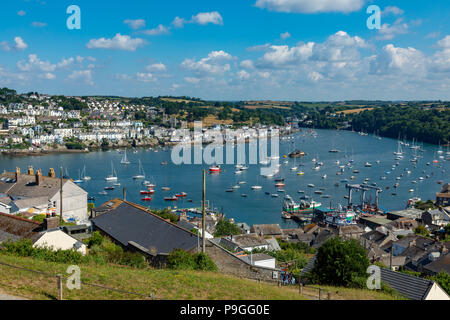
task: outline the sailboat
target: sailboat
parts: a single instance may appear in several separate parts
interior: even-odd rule
[[[263,187],[258,184],[259,177],[257,174],[257,184],[251,187],[253,190],[261,190],[262,188]]]
[[[298,167],[296,165],[296,158],[294,158],[294,167],[291,167],[290,170],[293,171],[297,171]],[[293,150],[291,154],[295,152],[295,141],[291,142],[293,143]]]
[[[125,149],[123,157],[121,161],[121,164],[130,164],[130,162],[127,158],[126,149]]]
[[[139,173],[137,175],[133,176],[133,179],[143,179],[145,178],[145,174],[142,167],[141,161],[139,159]]]
[[[84,182],[81,178],[81,174],[79,169],[79,179],[74,181],[73,182],[77,184],[80,184]]]
[[[113,166],[113,162],[111,160],[111,166],[112,170],[111,175],[110,175],[104,179],[107,181],[117,181],[118,178]]]
[[[86,176],[86,167],[85,165],[81,174],[81,178],[85,181],[87,181],[91,180],[91,177],[90,176]]]

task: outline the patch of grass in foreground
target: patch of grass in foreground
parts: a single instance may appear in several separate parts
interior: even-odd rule
[[[135,292],[147,295],[153,294],[159,299],[193,299],[200,300],[213,299],[236,300],[275,300],[279,299],[288,300],[304,299],[295,288],[285,288],[263,283],[259,284],[253,281],[236,278],[218,273],[206,272],[159,270],[150,269],[146,270],[110,265],[80,264],[82,281],[122,290]],[[32,299],[56,299],[58,294],[56,283],[56,278],[0,265],[0,271],[2,275],[0,279],[0,290],[6,293]],[[146,299],[146,297],[131,295],[90,286],[82,285],[80,290],[68,290],[64,280],[63,299],[74,300],[133,299]],[[65,271],[69,265],[38,260],[30,258],[17,257],[0,254],[0,262],[40,271],[54,275],[60,273],[67,277]]]
[[[147,269],[145,270],[113,265],[80,264],[82,281],[103,286],[149,295],[153,293],[159,299],[211,300],[215,299],[226,300],[304,300],[310,298],[318,297],[318,290],[306,287],[303,289],[304,297],[298,293],[298,287],[279,287],[274,285],[247,280],[212,272],[182,271]],[[25,298],[42,300],[57,299],[58,293],[55,278],[0,265],[0,291],[8,294],[20,296]],[[64,282],[63,297],[68,300],[123,300],[144,299],[148,298],[103,289],[90,286],[82,285],[81,290],[68,290]],[[65,277],[68,264],[55,263],[29,258],[11,256],[0,253],[0,262],[40,271],[54,275],[60,273]],[[366,290],[320,286],[323,290],[330,291],[332,300],[386,300],[401,299],[401,297],[394,296],[381,292]]]

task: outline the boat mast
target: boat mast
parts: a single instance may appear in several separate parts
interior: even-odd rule
[[[206,225],[205,206],[205,175],[206,171],[204,169],[203,171],[203,186],[202,205],[202,251],[205,255],[206,251],[205,233]]]

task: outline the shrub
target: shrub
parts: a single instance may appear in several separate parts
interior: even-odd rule
[[[348,240],[343,240],[339,238],[332,238],[326,242],[319,248],[315,265],[310,274],[311,280],[320,284],[324,284],[336,286],[357,287],[365,286],[365,282],[368,277],[366,270],[370,264],[365,251],[363,247],[354,239]]]
[[[94,233],[93,231],[92,237],[87,240],[87,244],[89,248],[90,248],[95,245],[101,245],[103,241],[103,237],[101,236],[100,232],[96,231]]]
[[[419,225],[414,231],[415,234],[424,236],[429,238],[430,234],[428,230],[425,226],[421,225]]]
[[[229,220],[223,219],[222,219],[218,221],[214,235],[215,237],[219,237],[232,235],[236,235],[241,234],[241,232],[240,228]]]
[[[218,269],[216,265],[210,257],[203,253],[200,253],[193,256],[196,264],[196,268],[197,270],[208,271],[218,271]]]
[[[32,257],[38,259],[52,262],[63,263],[78,264],[84,262],[86,262],[88,258],[83,256],[82,254],[74,250],[53,250],[47,247],[34,247],[30,239],[23,239],[14,242],[8,241],[3,244],[6,252],[13,255],[24,257]]]
[[[203,253],[193,254],[181,249],[176,249],[170,253],[167,259],[167,267],[171,269],[178,270],[190,270],[213,271],[217,271],[218,269],[217,267],[210,257]]]
[[[194,270],[196,267],[196,262],[193,255],[186,251],[181,249],[176,249],[171,252],[168,256],[167,261],[167,267],[172,269],[179,270]]]

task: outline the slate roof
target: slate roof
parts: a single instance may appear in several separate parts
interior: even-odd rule
[[[250,261],[257,262],[255,261],[260,261],[271,260],[275,259],[275,258],[269,255],[262,253],[256,253],[258,254],[253,254],[244,256],[243,259],[250,263]]]
[[[60,178],[53,178],[42,175],[42,183],[39,185],[36,184],[36,179],[35,175],[20,174],[19,181],[15,181],[15,172],[5,172],[0,175],[0,193],[5,193],[14,198],[22,197],[27,198],[46,197],[51,198],[59,192],[60,188]],[[68,179],[63,179],[63,185],[69,181]],[[77,186],[81,192],[87,192]]]
[[[232,236],[231,241],[236,244],[243,248],[248,247],[250,247],[268,245],[268,243],[265,239],[260,237],[259,235],[254,233],[252,233],[248,234],[236,235]]]
[[[10,239],[13,240],[17,240],[21,238],[31,239],[33,243],[41,237],[43,229],[40,223],[26,219],[6,214],[0,213],[0,232],[1,230],[0,238],[0,242]]]
[[[436,260],[424,266],[424,270],[425,269],[429,270],[437,274],[443,271],[448,272],[446,273],[450,274],[450,254],[445,254],[447,255],[443,256]]]
[[[149,212],[145,208],[126,201],[114,200],[117,205],[108,212],[96,217],[92,221],[95,229],[99,229],[126,247],[128,246],[128,242],[132,241],[152,252],[154,247],[157,254],[167,254],[176,249],[191,250],[197,246],[197,235],[192,233]]]
[[[432,281],[417,277],[402,273],[396,272],[390,270],[385,268],[381,268],[381,281],[389,285],[390,287],[409,299],[416,300],[424,300],[433,285]]]
[[[282,232],[280,226],[277,224],[259,224],[257,225],[253,225],[251,228],[251,232],[264,235],[282,235]]]

